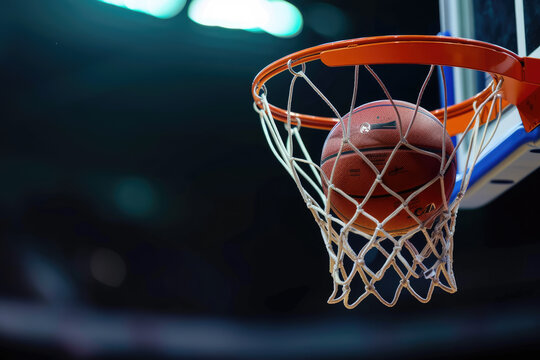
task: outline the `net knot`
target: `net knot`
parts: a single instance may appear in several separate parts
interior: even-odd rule
[[[401,287],[406,288],[408,288],[410,284],[409,280],[401,279],[399,283]]]
[[[425,279],[429,279],[433,281],[437,280],[436,279],[435,274],[436,276],[436,272],[434,268],[432,268],[425,271],[423,275]]]

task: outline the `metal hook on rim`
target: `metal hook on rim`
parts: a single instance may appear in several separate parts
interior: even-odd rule
[[[267,93],[267,88],[265,84],[262,84],[259,90],[261,92],[257,94],[258,96],[258,100],[253,102],[253,106],[256,112],[265,112],[264,100],[266,99]]]
[[[253,103],[253,107],[256,112],[259,113],[265,113],[265,110],[263,105],[261,101],[257,102],[254,101]],[[260,108],[258,104],[262,105],[261,106]]]
[[[265,84],[262,84],[259,89],[259,91],[257,94],[258,98],[254,103],[254,105],[258,106],[261,105],[262,107],[262,98],[267,96],[267,89]]]
[[[293,59],[289,59],[287,63],[288,70],[290,71],[292,75],[296,77],[300,77],[304,75],[305,73],[306,68],[305,63],[300,64],[301,66],[301,70],[298,72],[297,72],[293,69],[292,60]]]
[[[267,89],[266,84],[263,83],[260,88],[259,91],[259,97],[266,96],[267,94]]]
[[[291,115],[290,120],[289,122],[289,120],[284,124],[287,131],[292,131],[294,127],[295,128],[296,128],[298,132],[300,130],[302,126],[301,121],[301,119],[297,117],[294,117],[294,119]],[[292,122],[294,121],[295,123]]]

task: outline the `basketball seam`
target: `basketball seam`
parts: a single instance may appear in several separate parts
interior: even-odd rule
[[[360,112],[364,110],[370,109],[378,107],[389,107],[387,106],[393,107],[393,105],[391,104],[376,104],[371,106],[357,109],[353,110],[352,116],[353,115]],[[443,125],[438,118],[436,118],[433,114],[429,112],[425,112],[419,109],[418,109],[417,113],[420,113],[428,117],[433,120],[439,125],[442,127],[444,127]],[[415,107],[410,107],[405,105],[399,104],[395,104],[397,108],[398,107],[405,108],[411,110],[415,110]]]
[[[398,190],[400,191],[392,190],[399,195],[401,195],[408,192],[414,192],[414,191],[419,189],[425,185],[425,183],[423,184],[417,185],[411,188],[403,190]],[[387,197],[396,197],[390,193],[387,192],[387,194],[375,195],[371,195],[370,198],[377,198],[379,199]],[[347,195],[348,195],[354,198],[364,198],[367,196],[359,195],[355,195],[347,193]],[[456,168],[456,162],[455,157],[452,161],[452,165]],[[442,175],[445,176],[448,171],[453,167],[451,166],[447,168],[447,171]],[[323,182],[323,185],[326,190],[327,186],[325,182]],[[454,187],[455,185],[455,179],[454,181]]]
[[[395,146],[386,147],[364,148],[357,148],[361,152],[366,152],[382,150],[394,150]],[[437,155],[441,156],[442,151],[438,148],[424,147],[420,147],[416,146],[417,148],[431,153]],[[339,152],[328,156],[321,161],[321,167],[326,162],[331,159],[338,156]],[[356,151],[352,150],[348,150],[341,153],[341,156],[356,153]],[[408,148],[400,149],[398,151],[409,151],[416,152],[420,154],[418,151]],[[445,153],[449,157],[452,153]]]
[[[347,119],[351,117],[351,116],[364,110],[371,109],[378,107],[383,107],[394,106],[391,104],[376,104],[366,107],[361,107],[353,110],[352,114],[348,116],[342,118]],[[419,108],[417,112],[422,114],[426,116],[434,121],[440,126],[444,128],[444,124],[429,111],[426,112]],[[323,149],[326,145],[326,143],[331,136],[332,133],[342,125],[340,121],[335,124],[335,125],[330,131],[326,140],[324,144]],[[395,103],[395,106],[405,108],[411,110],[415,110],[415,107],[405,106],[407,105],[399,104]]]
[[[426,185],[424,183],[405,190],[395,191],[396,193],[400,195],[404,193],[410,192],[414,192],[414,191],[419,189]],[[393,196],[393,195],[387,192],[387,194],[375,195],[371,195],[370,198],[382,198],[386,197]],[[367,196],[363,195],[359,195],[347,194],[350,196],[354,198],[364,198]]]

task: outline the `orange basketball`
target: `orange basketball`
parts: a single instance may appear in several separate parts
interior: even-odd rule
[[[382,173],[392,152],[400,140],[400,133],[396,108],[400,115],[402,131],[405,134],[414,116],[415,104],[394,100],[395,108],[389,100],[381,100],[362,105],[343,117],[345,128],[351,120],[350,144],[346,143],[339,158],[338,153],[343,140],[343,129],[341,123],[336,124],[327,137],[321,154],[321,169],[329,180],[335,164],[335,169],[331,182],[345,193],[360,203],[365,199],[376,179],[376,173],[370,166],[353,148],[351,144],[369,159],[375,168]],[[403,144],[399,147],[386,168],[381,178],[384,185],[405,199],[434,179],[438,177],[441,171],[441,158],[444,140],[447,161],[454,148],[450,137],[439,120],[420,106],[413,123],[406,137],[406,142],[422,151],[416,151]],[[448,200],[455,184],[456,166],[455,156],[450,166],[437,180],[409,200],[407,208],[423,222],[429,222],[439,211],[444,203],[444,199]],[[379,183],[376,186],[363,207],[366,212],[381,222],[396,210],[401,202]],[[333,190],[330,196],[331,209],[342,220],[348,222],[355,214],[358,205]],[[403,234],[419,224],[404,208],[384,225],[385,230],[395,235]],[[360,214],[354,222],[353,227],[372,235],[377,224],[367,217]],[[328,184],[323,179],[323,190],[328,196]]]

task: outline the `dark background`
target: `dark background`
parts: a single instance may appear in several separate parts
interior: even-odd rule
[[[435,34],[440,30],[437,1],[406,2],[385,0],[374,2],[333,1],[346,15],[343,29],[333,35],[320,35],[314,1],[292,1],[306,17],[303,32],[294,38],[277,38],[267,34],[200,26],[186,16],[187,7],[175,18],[164,20],[90,0],[2,1],[0,8],[0,164],[3,171],[0,184],[0,358],[360,358],[447,358],[466,355],[478,358],[523,354],[539,341],[540,249],[535,223],[538,217],[538,171],[482,209],[460,211],[455,242],[454,264],[459,291],[452,295],[436,291],[430,304],[420,304],[406,293],[391,310],[371,297],[353,310],[325,303],[332,289],[326,251],[319,232],[294,185],[269,151],[249,94],[252,80],[259,70],[276,59],[303,48],[338,39],[389,34]],[[412,66],[406,71],[380,69],[383,77],[396,79],[389,87],[395,98],[414,101],[428,68]],[[340,75],[326,76],[313,65],[323,87],[339,101],[350,98],[350,88],[342,85]],[[279,102],[285,99],[288,84],[277,79],[268,93]],[[383,98],[373,82],[365,81],[360,100]],[[422,105],[429,109],[437,108],[436,78]],[[321,104],[299,97],[299,105],[315,114]],[[324,140],[325,133],[316,131],[312,138]]]

